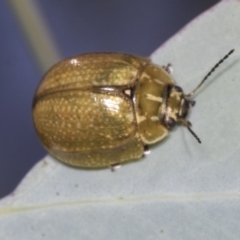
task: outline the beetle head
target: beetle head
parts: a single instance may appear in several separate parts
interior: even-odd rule
[[[188,121],[186,120],[187,114],[188,116],[189,107],[195,105],[195,101],[188,99],[190,97],[194,95],[194,94],[202,85],[221,63],[231,55],[234,51],[234,49],[233,49],[220,60],[214,66],[207,74],[200,83],[193,91],[188,94],[184,94],[182,88],[178,86],[167,85],[165,101],[163,104],[163,112],[162,119],[163,123],[168,129],[172,129],[178,122],[181,123],[188,128],[192,135],[196,138],[199,143],[201,143],[201,141],[197,135],[195,134],[191,128],[192,124]]]
[[[163,117],[162,119],[164,124],[168,129],[172,129],[176,124],[177,123],[181,123],[186,126],[189,130],[195,137],[198,141],[200,143],[201,143],[200,139],[197,136],[190,128],[191,127],[191,123],[185,119],[188,115],[189,110],[190,106],[194,106],[195,102],[186,98],[183,91],[181,87],[177,86],[168,85],[166,92],[167,90],[165,101],[163,112]]]

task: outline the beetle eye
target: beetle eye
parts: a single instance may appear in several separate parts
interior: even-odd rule
[[[167,119],[167,124],[168,128],[172,128],[176,125],[176,121],[172,118],[171,117]]]

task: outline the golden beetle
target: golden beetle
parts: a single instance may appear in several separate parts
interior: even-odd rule
[[[150,144],[154,144],[166,137],[170,129],[174,127],[176,123],[183,123],[200,143],[200,140],[190,128],[191,124],[186,119],[190,105],[194,105],[194,101],[188,99],[202,84],[207,78],[233,51],[232,50],[216,64],[199,85],[189,94],[184,94],[181,88],[177,86],[169,73],[169,67],[161,67],[153,64],[149,59],[128,54],[112,53],[93,53],[81,55],[59,62],[48,71],[40,83],[35,93],[33,101],[33,119],[37,134],[44,146],[52,156],[69,165],[86,168],[98,168],[111,166],[142,157]]]

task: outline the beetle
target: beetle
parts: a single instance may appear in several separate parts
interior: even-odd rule
[[[36,132],[43,145],[52,156],[65,163],[72,166],[86,168],[96,168],[113,167],[124,162],[141,158],[148,150],[148,146],[162,140],[176,124],[180,123],[187,127],[200,144],[202,142],[192,130],[190,122],[186,120],[190,106],[194,105],[195,101],[189,99],[212,73],[234,50],[227,53],[211,70],[195,89],[190,94],[184,94],[182,88],[176,85],[174,80],[170,74],[170,66],[161,67],[152,63],[149,58],[119,53],[89,53],[66,59],[56,64],[45,74],[34,95],[32,109],[33,120]]]

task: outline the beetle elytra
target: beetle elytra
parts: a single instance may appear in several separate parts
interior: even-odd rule
[[[234,51],[232,50],[216,64],[196,88],[189,94],[185,94],[181,88],[177,86],[168,71],[168,67],[161,67],[154,64],[147,58],[127,54],[115,53],[93,53],[81,55],[67,59],[58,63],[47,72],[40,83],[35,93],[33,101],[33,118],[36,131],[41,142],[51,155],[63,162],[73,166],[87,168],[99,168],[112,166],[119,163],[141,158],[149,145],[160,141],[167,136],[169,131],[178,123],[184,124],[200,143],[200,140],[192,130],[190,122],[186,120],[189,108],[195,102],[189,99],[218,66]]]

